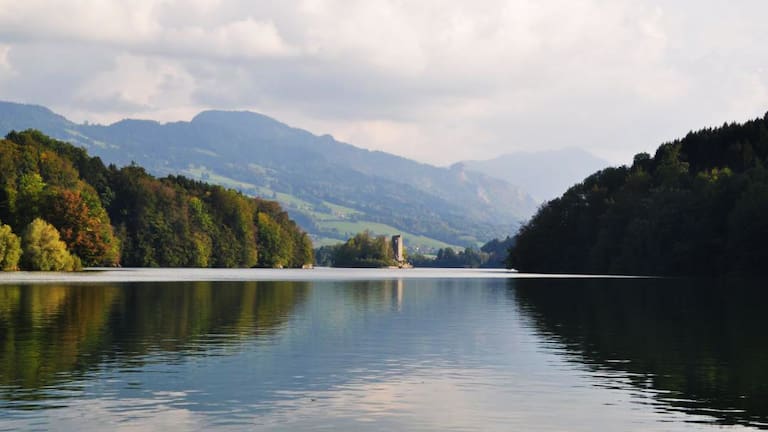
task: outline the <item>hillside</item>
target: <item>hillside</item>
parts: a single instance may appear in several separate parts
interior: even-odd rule
[[[605,169],[590,176],[545,206],[521,230],[507,264],[521,271],[530,272],[630,274],[643,275],[765,275],[768,271],[768,221],[765,217],[768,205],[768,113],[764,118],[689,133],[685,138],[661,145],[653,157],[644,153],[636,155],[632,165]]]
[[[52,225],[51,229],[43,227],[55,240],[47,244],[58,244],[59,235],[68,252],[72,252],[86,266],[187,267],[300,267],[313,261],[311,241],[275,202],[247,197],[236,191],[176,176],[157,179],[136,164],[123,167],[105,166],[99,158],[91,157],[82,149],[50,138],[37,131],[11,132],[0,144],[0,221],[17,234],[27,233],[40,219]],[[28,269],[64,269],[63,265],[45,266],[21,265]]]
[[[464,161],[460,163],[467,170],[482,172],[488,175],[502,179],[524,190],[537,200],[543,202],[555,198],[568,188],[590,174],[608,165],[608,162],[583,150],[571,147],[562,149],[533,152],[518,152],[502,155],[494,159],[475,161]]]
[[[290,127],[263,115],[247,112],[208,111],[201,113],[188,122],[160,123],[142,120],[124,120],[108,126],[76,124],[41,107],[7,103],[0,103],[0,134],[12,129],[35,127],[55,137],[84,147],[107,162],[120,166],[136,162],[156,175],[178,174],[235,188],[247,194],[278,200],[299,224],[322,244],[343,240],[367,228],[378,234],[405,233],[408,246],[432,250],[451,245],[476,245],[494,237],[503,237],[514,231],[536,209],[536,202],[528,195],[504,181],[456,167],[452,169],[435,167],[382,152],[364,150],[338,141],[329,135],[317,136],[303,130]]]

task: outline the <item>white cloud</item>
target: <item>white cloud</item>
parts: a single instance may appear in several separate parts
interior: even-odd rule
[[[195,78],[188,73],[184,67],[174,61],[163,61],[153,58],[140,57],[129,55],[121,55],[116,58],[113,68],[95,74],[76,89],[73,98],[73,106],[80,104],[100,109],[89,112],[80,110],[75,116],[78,120],[86,119],[92,122],[108,122],[116,117],[131,115],[151,116],[155,115],[189,113],[189,107],[194,104],[192,96],[196,85]]]
[[[690,129],[761,115],[768,107],[768,45],[768,31],[760,18],[768,12],[768,2],[747,0],[736,5],[712,1],[648,2],[589,0],[486,0],[481,2],[378,0],[302,0],[294,3],[259,0],[138,0],[133,2],[82,0],[0,0],[0,96],[50,105],[81,118],[116,120],[127,115],[172,120],[203,108],[255,109],[318,133],[331,133],[360,146],[382,149],[438,163],[449,163],[463,157],[484,158],[512,150],[579,146],[616,161],[627,161],[635,152],[653,149],[663,140],[680,136]]]
[[[14,70],[12,65],[9,60],[9,54],[12,46],[8,45],[0,44],[0,79],[10,76],[14,75]]]
[[[268,20],[259,20],[249,17],[218,23],[205,23],[205,14],[214,11],[219,2],[198,0],[193,2],[179,1],[144,0],[128,2],[105,1],[28,0],[24,2],[10,1],[0,1],[0,23],[6,36],[19,42],[30,41],[44,42],[49,41],[104,45],[128,51],[134,54],[153,54],[171,57],[179,56],[232,57],[250,58],[254,57],[290,55],[292,49],[283,41],[274,24]],[[161,20],[162,7],[183,11],[198,18],[191,22],[168,25]]]

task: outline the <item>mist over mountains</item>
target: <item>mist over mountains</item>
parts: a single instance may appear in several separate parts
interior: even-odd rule
[[[157,175],[178,174],[239,189],[245,193],[279,201],[297,222],[313,236],[318,244],[340,241],[367,227],[378,234],[403,233],[413,249],[427,250],[450,245],[475,245],[493,238],[511,235],[535,210],[538,203],[525,192],[506,181],[458,165],[448,168],[437,167],[379,151],[370,151],[337,141],[330,135],[319,136],[284,124],[261,114],[249,112],[204,111],[188,122],[160,123],[148,120],[124,120],[107,126],[74,123],[44,107],[4,102],[0,104],[0,133],[33,128],[52,136],[84,147],[93,155],[101,157],[107,164],[126,165],[135,162]]]
[[[536,152],[518,152],[502,155],[493,159],[477,161],[464,161],[460,163],[467,169],[481,172],[505,180],[527,192],[535,199],[542,202],[550,200],[559,196],[571,186],[581,181],[589,175],[612,164],[607,161],[595,156],[584,150],[573,147],[568,147],[556,150],[547,150]]]

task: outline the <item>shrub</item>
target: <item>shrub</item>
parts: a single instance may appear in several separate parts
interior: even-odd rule
[[[41,219],[37,218],[30,223],[26,229],[22,239],[23,247],[23,267],[28,270],[53,271],[72,271],[81,269],[81,263],[78,257],[70,254],[64,242],[60,240],[60,235],[55,227]]]

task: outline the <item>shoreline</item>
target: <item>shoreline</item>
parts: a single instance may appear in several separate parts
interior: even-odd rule
[[[313,269],[229,269],[207,268],[87,268],[80,272],[14,272],[0,273],[0,285],[17,284],[95,283],[169,282],[194,282],[305,281],[339,281],[362,280],[415,279],[477,279],[481,278],[500,279],[534,278],[549,279],[575,278],[586,279],[629,279],[648,278],[641,276],[592,275],[546,274],[526,274],[504,269],[413,268],[407,269],[370,269],[317,267]]]

